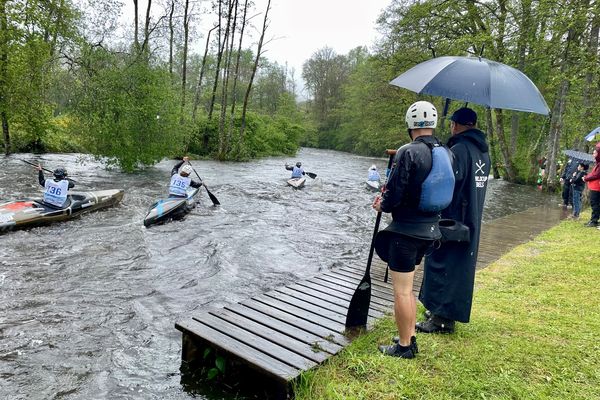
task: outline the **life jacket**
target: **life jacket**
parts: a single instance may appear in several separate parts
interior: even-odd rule
[[[301,178],[304,172],[304,170],[300,167],[294,166],[292,171],[292,175],[291,178]]]
[[[368,175],[368,181],[379,181],[380,179],[380,174],[376,171],[378,170],[369,170]]]
[[[65,179],[64,180],[56,181],[52,179],[46,179],[44,183],[45,191],[43,199],[44,202],[53,205],[57,207],[63,207],[67,200],[67,196],[69,181]]]
[[[421,194],[418,207],[419,210],[425,212],[438,212],[449,206],[452,200],[455,182],[454,172],[452,166],[449,150],[440,144],[434,144],[426,143],[431,150],[432,160],[432,167],[427,177],[423,182],[421,186]]]
[[[187,196],[187,189],[190,185],[191,181],[191,177],[184,177],[179,174],[174,174],[171,178],[169,189],[169,195],[178,196]]]

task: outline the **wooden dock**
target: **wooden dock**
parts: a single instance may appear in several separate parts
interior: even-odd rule
[[[183,333],[182,361],[189,363],[200,363],[204,348],[213,348],[228,358],[234,359],[274,381],[276,385],[285,388],[303,372],[318,365],[344,348],[351,341],[344,334],[344,325],[349,301],[364,273],[364,261],[358,260],[354,262],[305,280],[288,285],[254,297],[245,301],[218,309],[208,309],[176,323],[175,327]],[[528,241],[541,232],[553,226],[564,216],[560,208],[537,207],[492,221],[483,225],[477,268],[484,268],[515,246]],[[372,267],[372,295],[368,324],[393,311],[392,284],[383,282],[386,265],[376,258]],[[422,270],[418,267],[414,288],[417,293],[422,279]]]

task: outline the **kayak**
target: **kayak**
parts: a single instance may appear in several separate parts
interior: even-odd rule
[[[379,191],[381,186],[379,181],[371,181],[367,180],[366,183],[367,188],[374,191]]]
[[[303,187],[307,178],[303,177],[301,178],[292,178],[288,180],[287,179],[287,184],[295,188],[295,189],[299,189]]]
[[[165,199],[161,199],[155,202],[149,209],[147,214],[144,219],[144,224],[147,228],[152,225],[167,222],[171,220],[176,220],[181,219],[193,209],[196,205],[194,197],[199,191],[199,188],[191,188],[187,193],[187,197],[170,197]]]
[[[88,192],[70,192],[67,199],[67,206],[63,208],[56,207],[43,202],[42,199],[35,199],[9,202],[0,205],[0,233],[12,230],[21,229],[45,225],[56,222],[64,221],[76,218],[85,213],[113,206],[119,203],[123,197],[124,191],[120,189],[115,189],[111,190],[107,190]]]

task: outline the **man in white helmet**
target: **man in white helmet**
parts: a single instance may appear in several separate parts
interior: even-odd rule
[[[375,164],[373,164],[369,169],[368,173],[368,177],[367,180],[370,181],[374,181],[379,182],[381,178],[379,173]]]
[[[372,205],[375,210],[392,214],[393,222],[377,234],[374,247],[381,259],[387,262],[391,273],[394,291],[394,313],[399,335],[394,344],[379,346],[379,350],[386,355],[413,359],[418,351],[415,333],[416,311],[416,300],[412,291],[415,268],[421,261],[426,251],[431,248],[434,241],[441,238],[439,226],[440,212],[450,201],[454,183],[450,152],[433,136],[437,123],[437,110],[430,102],[418,101],[408,108],[405,119],[408,127],[408,132],[412,141],[397,150],[385,190],[381,197],[377,197]],[[442,168],[441,173],[442,180],[429,185],[433,171]],[[439,203],[444,191],[451,194]],[[436,192],[433,197],[422,196],[432,191]],[[430,198],[437,204],[431,204]]]
[[[169,197],[186,197],[188,187],[198,188],[202,186],[202,181],[198,182],[192,180],[189,176],[194,170],[189,163],[184,165],[182,164],[189,162],[189,157],[185,156],[182,160],[174,166],[171,172],[171,178],[169,186]]]

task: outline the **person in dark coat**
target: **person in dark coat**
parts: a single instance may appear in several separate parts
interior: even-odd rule
[[[427,320],[416,325],[416,331],[426,333],[453,333],[455,322],[469,322],[471,309],[482,216],[486,191],[491,164],[485,134],[476,128],[477,116],[472,109],[464,107],[457,110],[450,119],[452,136],[447,143],[454,155],[454,164],[456,181],[452,201],[449,207],[442,211],[442,218],[456,220],[469,228],[469,241],[447,241],[442,243],[440,247],[425,259],[423,283],[420,290],[419,299],[428,311],[426,312]]]
[[[569,158],[563,170],[563,172],[560,178],[560,183],[563,185],[562,196],[563,201],[562,204],[563,207],[568,207],[569,205],[573,206],[573,197],[572,188],[570,180],[573,175],[577,170],[577,161],[572,158]]]
[[[583,177],[588,173],[588,164],[584,162],[579,162],[578,164],[577,171],[573,173],[573,175],[570,180],[571,186],[572,186],[573,208],[572,219],[578,219],[580,214],[582,193],[585,187],[585,182],[584,184]]]

